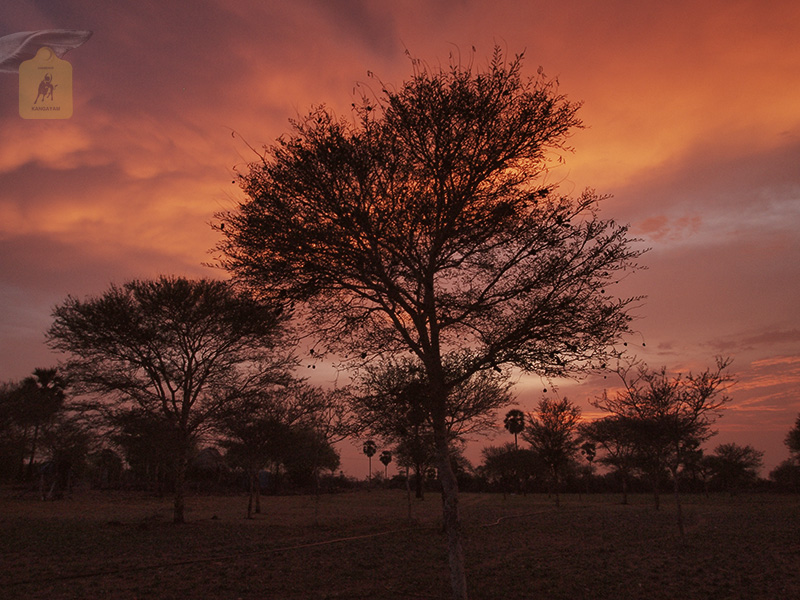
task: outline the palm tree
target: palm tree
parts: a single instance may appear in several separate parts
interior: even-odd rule
[[[366,440],[363,445],[363,453],[368,456],[369,462],[369,471],[368,478],[371,483],[371,471],[372,473],[371,464],[371,460],[372,456],[376,453],[377,449],[376,443],[372,440]]]
[[[384,450],[381,454],[379,459],[382,464],[383,462],[385,469],[385,478],[389,479],[388,478],[388,466],[392,460],[392,454],[389,450]]]
[[[515,441],[515,450],[518,450],[517,436],[525,429],[525,415],[521,410],[513,409],[508,411],[504,419],[504,426],[508,431],[514,435]]]
[[[36,457],[39,435],[62,407],[66,396],[65,391],[67,383],[55,368],[44,369],[36,368],[32,375],[24,379],[19,385],[16,391],[19,410],[19,421],[24,425],[27,437],[27,427],[33,427],[32,439],[30,444],[29,457],[26,475],[28,479],[32,478],[34,462]],[[20,471],[24,469],[21,464]]]

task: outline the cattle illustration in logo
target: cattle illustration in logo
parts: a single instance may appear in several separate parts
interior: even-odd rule
[[[37,96],[34,102],[35,105],[41,96],[43,101],[47,99],[54,100],[54,90],[57,85],[52,84],[52,75],[49,73],[47,73],[39,84]]]

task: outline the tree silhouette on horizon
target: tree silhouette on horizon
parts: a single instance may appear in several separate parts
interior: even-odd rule
[[[70,354],[65,371],[80,391],[100,394],[103,398],[98,408],[108,412],[107,403],[125,410],[129,406],[161,421],[175,442],[175,485],[173,521],[184,523],[186,473],[193,444],[225,405],[255,389],[289,380],[288,373],[295,364],[287,328],[288,314],[282,307],[255,299],[247,293],[234,289],[229,282],[206,279],[194,280],[178,277],[161,277],[154,280],[133,280],[121,286],[113,285],[100,296],[82,300],[69,297],[53,311],[54,321],[47,333],[50,347]]]
[[[505,429],[514,435],[514,442],[515,450],[518,450],[518,434],[522,432],[525,428],[525,416],[524,412],[518,409],[511,409],[506,414],[504,418],[504,425]]]
[[[377,447],[376,443],[372,440],[368,440],[364,442],[362,449],[364,454],[368,457],[369,467],[368,475],[368,479],[371,483],[371,477],[372,473],[371,462],[372,456],[374,456],[377,451]]]
[[[523,433],[523,438],[529,443],[536,454],[547,467],[552,481],[556,500],[556,506],[560,506],[560,499],[559,488],[562,474],[571,461],[578,450],[578,440],[576,435],[581,412],[578,406],[565,398],[558,400],[543,398],[539,403],[535,412],[529,415],[527,428]]]
[[[546,177],[550,160],[566,149],[570,132],[582,125],[576,114],[579,106],[558,92],[558,84],[541,73],[531,79],[522,77],[522,56],[509,59],[497,48],[485,69],[459,63],[436,69],[413,59],[411,79],[396,87],[377,82],[380,91],[354,102],[352,120],[340,118],[321,106],[292,122],[293,133],[281,137],[239,176],[246,198],[236,209],[219,214],[219,261],[241,282],[266,295],[303,306],[305,331],[316,338],[321,351],[335,353],[353,369],[379,357],[413,354],[425,371],[425,401],[432,423],[453,597],[464,600],[467,592],[460,523],[458,482],[452,467],[448,423],[448,396],[458,385],[480,371],[513,369],[558,377],[597,371],[620,353],[615,347],[629,328],[629,309],[635,298],[615,298],[609,288],[635,266],[641,252],[632,248],[626,227],[599,217],[600,195],[588,190],[573,198],[559,194]]]
[[[717,356],[715,368],[708,368],[697,374],[670,373],[665,366],[653,370],[640,360],[620,367],[617,371],[623,387],[612,395],[606,392],[589,402],[595,407],[619,419],[626,429],[628,437],[633,440],[636,462],[650,472],[656,508],[659,508],[658,478],[663,470],[668,469],[672,476],[678,528],[682,538],[686,535],[680,493],[679,469],[684,463],[689,449],[695,447],[715,434],[710,428],[731,398],[726,394],[734,378],[726,371],[733,360]]]
[[[388,480],[388,466],[392,461],[392,455],[391,451],[385,450],[381,454],[379,460],[385,466],[384,476]]]

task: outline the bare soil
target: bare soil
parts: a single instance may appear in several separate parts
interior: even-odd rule
[[[449,584],[438,497],[434,494],[413,503],[410,521],[405,492],[375,490],[314,497],[263,497],[261,515],[245,520],[246,497],[189,496],[185,526],[171,523],[171,499],[130,492],[81,492],[61,501],[43,502],[14,490],[0,490],[0,594],[1,598],[228,599],[355,599],[448,598]],[[687,531],[684,540],[679,536],[672,501],[666,497],[657,512],[648,496],[634,496],[626,507],[613,495],[563,497],[560,509],[548,497],[462,494],[461,505],[471,599],[645,599],[649,600],[710,599],[800,599],[800,497],[792,495],[684,496]]]

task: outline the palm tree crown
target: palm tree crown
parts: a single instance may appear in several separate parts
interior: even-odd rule
[[[504,426],[508,431],[514,435],[515,441],[515,449],[518,449],[517,437],[525,428],[525,415],[521,410],[513,409],[508,411],[504,419]]]

